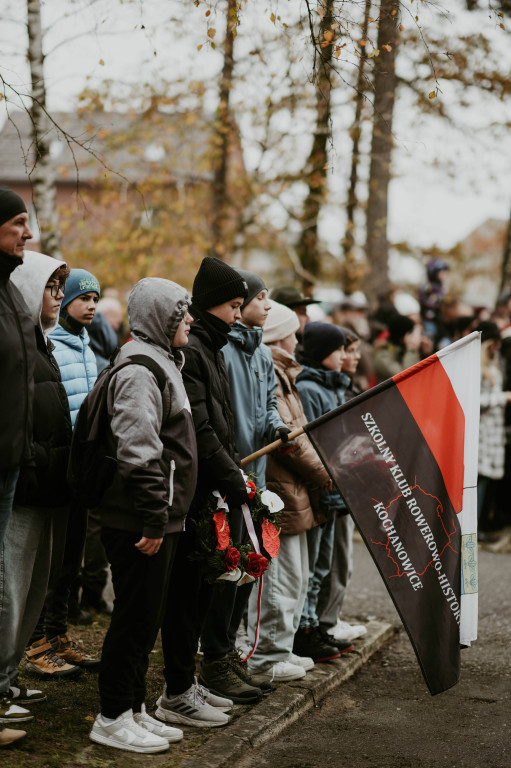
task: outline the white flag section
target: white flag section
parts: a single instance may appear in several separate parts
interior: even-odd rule
[[[461,600],[460,645],[468,646],[477,639],[478,609],[478,568],[477,545],[477,487],[478,465],[478,444],[480,405],[480,334],[475,332],[436,353],[448,376],[465,416],[465,434],[463,500],[463,508],[459,515],[462,536],[461,553]]]

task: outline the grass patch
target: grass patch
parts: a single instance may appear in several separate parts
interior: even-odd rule
[[[210,730],[182,727],[185,734],[183,742],[170,745],[169,751],[159,755],[140,755],[93,744],[89,738],[89,732],[99,709],[99,698],[97,686],[97,673],[84,670],[77,680],[45,680],[25,672],[23,661],[20,667],[20,680],[29,687],[43,690],[47,696],[47,701],[30,707],[34,720],[27,723],[13,724],[13,728],[27,730],[27,736],[17,747],[1,749],[0,764],[2,768],[94,768],[145,766],[178,766],[181,761],[209,738]],[[110,619],[98,614],[90,626],[70,626],[71,637],[83,645],[84,649],[93,656],[100,656],[103,639]],[[152,713],[163,686],[163,660],[159,638],[151,655],[147,679],[147,710]]]

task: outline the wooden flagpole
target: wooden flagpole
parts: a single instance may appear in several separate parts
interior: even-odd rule
[[[241,465],[242,467],[250,463],[260,457],[269,453],[283,445],[287,445],[283,441],[279,439],[265,446],[259,450],[253,453],[241,460]],[[301,427],[296,429],[288,434],[288,440],[292,440],[304,433],[304,429]]]

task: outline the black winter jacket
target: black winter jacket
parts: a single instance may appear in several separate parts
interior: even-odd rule
[[[51,508],[69,503],[70,492],[67,485],[66,476],[72,432],[70,412],[67,395],[61,380],[60,371],[56,361],[52,354],[53,345],[50,341],[46,342],[40,328],[35,328],[37,347],[34,376],[33,431],[35,458],[35,466],[22,467],[16,488],[15,501],[17,505]]]
[[[33,373],[36,350],[33,322],[23,299],[17,288],[9,280],[10,273],[23,262],[19,259],[0,252],[0,472],[15,468],[32,460],[32,423]]]
[[[191,512],[199,506],[205,495],[216,489],[226,496],[229,506],[238,507],[247,500],[245,482],[238,467],[239,459],[235,445],[234,421],[230,401],[229,382],[221,349],[227,342],[227,329],[225,337],[210,326],[208,313],[198,313],[192,305],[191,311],[197,319],[192,323],[188,344],[184,349],[185,363],[182,371],[184,384],[189,398],[196,432],[198,456],[198,485]]]

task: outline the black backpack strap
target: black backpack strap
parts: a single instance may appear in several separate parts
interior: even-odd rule
[[[163,393],[167,383],[167,379],[163,370],[158,363],[148,356],[140,354],[136,354],[126,358],[126,362],[135,364],[142,365],[150,370],[156,378],[160,391]]]

